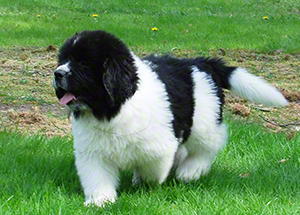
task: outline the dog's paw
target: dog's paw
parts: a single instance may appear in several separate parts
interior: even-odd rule
[[[84,203],[85,206],[91,207],[96,206],[101,207],[105,207],[105,205],[110,204],[115,202],[116,198],[114,197],[109,197],[111,198],[105,197],[97,197],[95,198],[87,199]]]
[[[179,166],[176,171],[176,178],[183,181],[187,182],[195,180],[198,180],[200,177],[201,176],[205,175],[210,171],[211,167],[211,163],[209,162],[205,162],[195,163],[188,160],[186,160],[180,165]]]

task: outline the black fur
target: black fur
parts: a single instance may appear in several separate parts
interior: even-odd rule
[[[196,66],[199,70],[207,73],[213,78],[217,91],[217,96],[219,97],[220,101],[219,123],[222,122],[222,106],[224,103],[224,97],[222,88],[229,88],[228,78],[235,68],[236,67],[226,67],[224,62],[219,59],[212,59],[200,57],[193,59],[178,59],[167,55],[158,57],[153,55],[144,58],[144,60],[151,62],[152,70],[156,72],[163,83],[165,84],[171,106],[171,110],[174,116],[173,125],[175,136],[185,142],[190,134],[193,121],[194,108],[195,104],[193,96],[194,92],[194,84],[192,78],[192,66]]]
[[[70,74],[63,76],[57,72],[56,82],[61,82],[63,78],[67,79],[68,85],[65,87],[56,87],[57,98],[61,99],[66,92],[76,95],[77,101],[71,101],[68,105],[73,107],[73,112],[76,119],[84,114],[84,110],[77,108],[76,104],[83,104],[88,106],[92,111],[95,117],[101,120],[105,119],[109,120],[118,114],[125,101],[134,95],[138,87],[138,82],[137,69],[135,66],[133,57],[126,45],[113,35],[103,31],[84,31],[68,39],[61,48],[58,57],[59,66],[69,62]],[[219,123],[222,121],[222,106],[224,102],[224,97],[222,88],[230,89],[229,78],[235,67],[227,67],[223,61],[219,59],[211,59],[202,57],[191,59],[179,59],[168,56],[158,56],[151,55],[143,59],[145,63],[150,62],[153,72],[156,72],[160,80],[165,84],[170,103],[170,108],[174,117],[172,124],[175,136],[185,142],[190,135],[193,122],[194,109],[195,105],[194,90],[194,85],[192,77],[192,66],[196,66],[201,72],[205,72],[212,77],[215,85],[220,102]],[[63,85],[58,83],[59,86]]]
[[[184,60],[181,60],[167,56],[157,57],[152,55],[143,59],[151,62],[152,70],[156,72],[161,80],[165,85],[169,98],[171,110],[174,117],[173,123],[173,128],[176,138],[181,139],[184,143],[190,135],[193,122],[193,118],[195,102],[193,97],[194,85],[191,75],[191,70],[189,66]]]

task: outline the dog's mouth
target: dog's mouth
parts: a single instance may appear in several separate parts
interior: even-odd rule
[[[60,98],[60,104],[63,105],[67,105],[71,103],[72,101],[77,100],[76,96],[71,93],[66,92],[63,96],[64,97]]]
[[[61,105],[66,106],[72,110],[75,111],[79,111],[90,110],[90,108],[84,101],[84,97],[80,96],[76,96],[73,94],[69,92],[64,92],[62,97],[58,97]]]

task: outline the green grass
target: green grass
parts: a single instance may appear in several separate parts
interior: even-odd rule
[[[46,46],[50,44],[60,46],[64,40],[76,32],[86,29],[92,30],[101,29],[109,31],[120,37],[134,50],[153,52],[169,51],[174,48],[198,50],[202,52],[211,49],[223,48],[228,49],[253,49],[266,52],[274,51],[280,49],[289,52],[298,52],[300,48],[300,37],[299,12],[300,8],[298,0],[264,0],[248,1],[230,0],[226,1],[216,0],[192,1],[188,0],[180,1],[173,0],[161,1],[156,0],[136,1],[131,0],[127,1],[116,0],[108,1],[91,0],[87,2],[83,0],[64,1],[56,0],[41,0],[37,1],[27,0],[0,0],[0,47],[23,46]],[[156,32],[151,31],[152,26],[160,29]],[[97,14],[96,19],[91,16]],[[265,15],[268,19],[264,20]]]
[[[300,150],[298,146],[300,139],[299,133],[293,140],[287,140],[284,133],[274,134],[263,131],[260,125],[248,124],[232,121],[229,125],[230,140],[227,146],[218,156],[210,173],[196,182],[186,184],[175,180],[171,178],[161,186],[144,184],[135,188],[131,184],[131,173],[122,173],[119,197],[115,203],[104,208],[88,207],[83,206],[84,196],[75,170],[72,141],[65,138],[56,137],[51,139],[36,135],[32,136],[23,136],[17,133],[7,131],[0,133],[0,188],[1,192],[0,201],[0,214],[98,214],[102,212],[106,214],[249,214],[296,214],[300,212],[300,194],[299,173],[300,163],[299,156]],[[278,162],[285,158],[286,162]]]

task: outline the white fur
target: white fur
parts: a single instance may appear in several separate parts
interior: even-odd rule
[[[157,181],[161,183],[166,179],[173,164],[173,159],[177,149],[178,143],[172,131],[172,124],[173,116],[170,109],[167,95],[164,84],[158,78],[156,73],[152,72],[149,66],[145,64],[135,56],[135,62],[138,69],[138,75],[140,79],[138,91],[123,105],[119,114],[109,122],[98,121],[90,112],[77,120],[73,120],[73,129],[76,165],[86,198],[85,204],[89,204],[94,203],[99,206],[103,206],[106,201],[114,202],[116,198],[116,189],[119,179],[119,169],[124,170],[134,170],[134,182],[138,182],[140,178],[149,181]]]
[[[58,66],[56,70],[63,70],[67,72],[71,71],[70,70],[69,65],[71,63],[68,62],[64,64],[59,66],[59,68]]]
[[[256,76],[249,73],[243,68],[237,68],[232,74],[229,80],[230,86],[231,84],[231,89],[230,89],[232,93],[250,101],[266,105],[267,106],[283,106],[288,104],[287,100],[283,96],[276,88],[268,84],[262,79]]]
[[[216,87],[211,77],[204,72],[199,71],[197,67],[193,66],[193,71],[192,75],[195,85],[194,93],[195,103],[195,110],[193,119],[193,123],[191,135],[185,144],[181,146],[176,156],[179,165],[176,171],[176,177],[184,181],[197,180],[200,176],[208,173],[211,167],[214,158],[219,150],[225,145],[227,138],[226,126],[225,123],[217,124],[220,110],[220,103],[219,98],[217,95]]]

